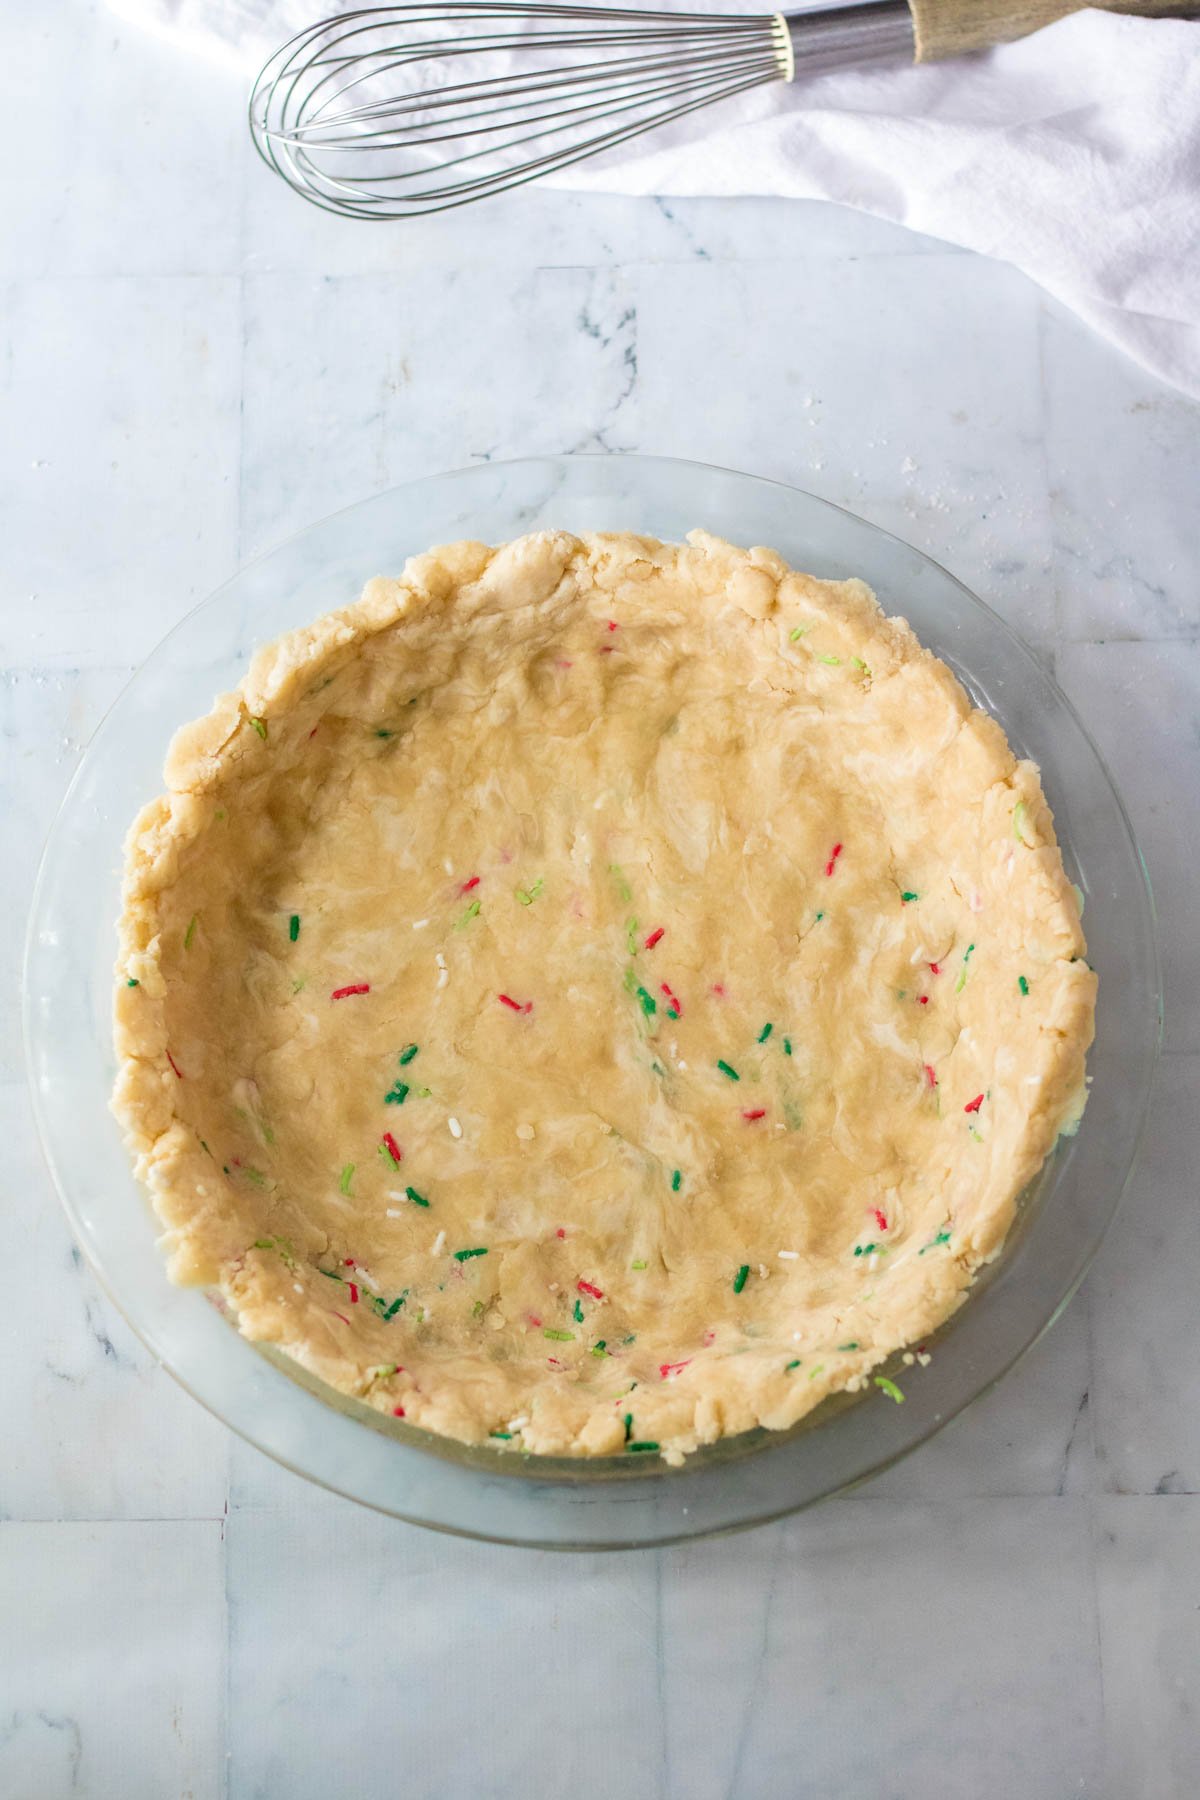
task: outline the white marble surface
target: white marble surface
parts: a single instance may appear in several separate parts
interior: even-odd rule
[[[0,1794],[7,1800],[226,1800],[388,1792],[598,1800],[954,1800],[1020,1793],[1027,1800],[1192,1800],[1200,1789],[1200,1441],[1194,1378],[1200,1344],[1200,994],[1195,867],[1200,831],[1200,412],[1117,359],[1014,272],[828,207],[763,202],[656,202],[537,195],[384,233],[327,219],[291,200],[251,158],[236,83],[84,5],[48,0],[0,16],[0,82],[13,143],[0,172],[0,732],[5,856],[0,864],[0,1121],[10,1276],[0,1334]],[[1054,666],[1109,756],[1139,829],[1160,902],[1168,1000],[1167,1050],[1148,1148],[1123,1214],[1068,1316],[1001,1388],[911,1461],[852,1497],[730,1542],[612,1558],[558,1558],[452,1542],[366,1514],[303,1485],[228,1436],[152,1365],[74,1255],[34,1141],[16,1027],[19,944],[40,838],[81,746],[134,665],[193,602],[254,552],[321,514],[430,467],[575,447],[672,451],[787,479],[847,504],[930,550],[1024,631]]]

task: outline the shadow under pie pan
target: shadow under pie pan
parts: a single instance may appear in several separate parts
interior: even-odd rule
[[[1161,1029],[1160,982],[1151,891],[1124,807],[1086,730],[1041,663],[994,613],[921,552],[825,501],[776,483],[697,464],[650,457],[543,457],[434,475],[388,491],[316,524],[250,565],[197,608],[162,643],[122,693],[85,752],[51,832],[37,883],[27,946],[24,992],[26,1046],[35,1110],[48,1164],[76,1236],[113,1301],[155,1356],[196,1399],[258,1449],[322,1486],[410,1522],[481,1539],[559,1549],[632,1548],[736,1529],[790,1513],[869,1477],[913,1450],[996,1382],[1058,1316],[1083,1276],[1126,1186],[1143,1129]],[[903,1404],[879,1391],[833,1397],[786,1434],[761,1430],[716,1442],[671,1469],[654,1457],[550,1460],[435,1438],[330,1390],[286,1359],[241,1338],[215,1295],[169,1283],[147,1197],[134,1177],[108,1102],[115,1074],[111,1002],[124,832],[141,805],[161,791],[163,755],[173,732],[241,678],[256,646],[354,600],[371,574],[398,574],[408,556],[462,537],[498,543],[532,530],[631,531],[676,541],[697,525],[741,545],[770,545],[793,566],[826,578],[861,577],[955,671],[974,701],[999,719],[1015,752],[1039,764],[1068,874],[1085,896],[1089,959],[1100,975],[1090,1096],[1079,1134],[1061,1140],[1023,1201],[1003,1252],[931,1345],[931,1363],[902,1369]]]

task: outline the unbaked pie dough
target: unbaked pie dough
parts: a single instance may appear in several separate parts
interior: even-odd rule
[[[464,542],[412,559],[399,579],[373,579],[359,602],[260,650],[241,686],[174,738],[163,795],[142,812],[128,840],[116,1007],[117,1113],[162,1222],[173,1277],[218,1288],[245,1336],[280,1349],[327,1383],[410,1425],[507,1454],[667,1457],[755,1426],[788,1428],[833,1392],[895,1383],[872,1373],[899,1349],[919,1352],[1003,1245],[1020,1194],[1082,1107],[1097,984],[1035,766],[1015,759],[1000,728],[860,581],[825,582],[697,531],[684,546],[628,536],[541,532],[496,548]]]

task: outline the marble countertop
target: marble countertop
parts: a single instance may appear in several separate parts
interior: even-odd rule
[[[1200,1259],[1200,967],[1193,868],[1200,835],[1200,411],[1118,358],[1016,272],[835,208],[800,203],[624,200],[536,194],[385,231],[328,219],[294,201],[252,159],[238,81],[81,4],[47,0],[4,15],[0,76],[13,143],[0,183],[3,296],[0,378],[0,721],[5,855],[0,885],[0,1102],[8,1263],[0,1418],[0,1792],[6,1799],[249,1800],[402,1791],[414,1800],[561,1793],[578,1800],[962,1800],[1013,1794],[1028,1800],[1191,1800],[1200,1790],[1200,1410],[1195,1403]],[[557,1557],[452,1541],[369,1514],[301,1483],[225,1433],[159,1370],[99,1293],[73,1248],[34,1140],[16,1021],[20,939],[41,839],[82,746],[128,675],[172,623],[246,558],[318,516],[407,477],[484,458],[583,448],[676,453],[781,478],[836,500],[930,551],[1013,622],[1051,664],[1108,756],[1140,834],[1160,906],[1169,1013],[1153,1128],[1124,1212],[1066,1317],[998,1390],[907,1463],[849,1497],[730,1541],[611,1557]]]

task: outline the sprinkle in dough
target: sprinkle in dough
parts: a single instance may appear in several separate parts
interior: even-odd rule
[[[495,549],[464,542],[412,559],[399,580],[373,579],[358,603],[259,651],[242,685],[173,740],[163,796],[144,809],[129,836],[116,1001],[116,1110],[161,1220],[173,1277],[220,1288],[246,1337],[277,1346],[332,1386],[409,1425],[504,1452],[680,1458],[723,1435],[792,1425],[834,1391],[862,1391],[889,1405],[900,1391],[871,1371],[942,1324],[1004,1241],[1020,1194],[1082,1107],[1096,984],[1038,777],[938,660],[858,582],[827,583],[697,531],[686,543],[543,532]]]

